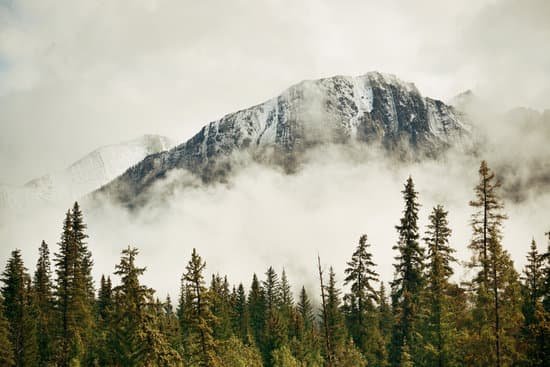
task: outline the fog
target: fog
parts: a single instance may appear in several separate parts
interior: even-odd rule
[[[550,51],[546,44],[550,36],[550,3],[543,0],[519,1],[398,1],[292,1],[180,2],[156,1],[86,2],[23,1],[0,2],[0,183],[17,184],[64,167],[98,146],[127,140],[146,133],[158,133],[183,142],[207,122],[274,96],[297,81],[340,74],[359,75],[371,70],[387,71],[416,84],[424,95],[445,100],[466,89],[473,89],[477,101],[468,108],[478,135],[486,140],[475,157],[452,150],[439,160],[398,165],[375,149],[326,147],[309,152],[308,164],[292,175],[248,161],[225,184],[176,190],[163,205],[154,200],[174,182],[194,180],[187,172],[177,171],[152,190],[150,206],[133,213],[105,201],[101,207],[83,205],[96,277],[113,272],[122,248],[132,244],[142,251],[137,263],[149,267],[142,281],[158,290],[158,296],[177,295],[179,279],[194,246],[207,262],[208,273],[228,274],[230,282],[250,284],[253,271],[262,275],[270,264],[286,271],[294,286],[317,287],[316,258],[319,253],[325,267],[334,265],[340,282],[343,270],[361,234],[367,233],[382,280],[391,281],[396,230],[403,206],[400,192],[407,177],[412,174],[422,205],[420,215],[422,233],[432,206],[445,205],[453,232],[451,241],[461,262],[468,260],[470,207],[480,159],[487,159],[502,180],[507,215],[503,243],[520,270],[532,237],[545,249],[550,207],[550,114],[542,109],[548,108]],[[40,242],[44,238],[56,252],[64,212],[73,204],[68,201],[0,212],[0,267],[13,248],[22,248],[27,267],[33,271]],[[503,113],[519,105],[536,109],[516,116]],[[470,277],[457,267],[456,281]]]
[[[304,285],[317,294],[316,255],[320,255],[325,268],[333,264],[341,282],[344,268],[361,234],[367,234],[382,280],[389,282],[393,276],[393,246],[397,240],[396,226],[403,210],[402,189],[407,176],[412,175],[421,202],[420,225],[423,234],[430,210],[437,204],[443,204],[449,212],[449,221],[453,232],[451,243],[457,250],[456,281],[467,280],[470,276],[461,265],[472,255],[467,248],[471,233],[469,221],[472,210],[467,204],[473,197],[473,188],[477,181],[478,158],[452,151],[440,160],[414,163],[397,163],[376,150],[359,147],[328,146],[310,151],[307,164],[295,174],[288,175],[276,169],[245,161],[228,183],[174,190],[172,183],[195,180],[186,171],[173,171],[166,180],[158,182],[149,192],[151,200],[145,208],[132,212],[107,202],[100,205],[84,206],[90,245],[95,263],[93,275],[111,274],[123,248],[129,245],[139,247],[141,254],[137,262],[149,268],[142,280],[157,290],[160,297],[177,295],[180,277],[194,247],[206,261],[208,273],[227,274],[232,283],[242,282],[248,287],[253,272],[261,276],[271,264],[280,272],[284,268],[294,286]],[[70,205],[68,201],[65,206],[45,208],[2,218],[0,237],[7,246],[2,246],[0,259],[6,259],[13,246],[23,248],[27,265],[32,268],[36,259],[37,246],[43,238],[56,250],[64,211]],[[510,219],[505,222],[503,246],[511,253],[518,269],[522,267],[531,239],[535,238],[541,247],[545,246],[544,232],[548,230],[547,214],[550,207],[550,190],[518,201],[506,199],[506,211]],[[172,191],[167,200],[159,200],[168,189]]]

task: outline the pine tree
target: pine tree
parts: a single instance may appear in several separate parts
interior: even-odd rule
[[[406,340],[413,361],[418,360],[422,344],[418,336],[418,326],[421,313],[421,296],[424,284],[423,270],[424,250],[419,243],[418,215],[419,205],[417,200],[418,194],[415,190],[413,180],[409,177],[402,192],[405,200],[405,208],[400,223],[396,228],[399,235],[398,244],[392,248],[399,252],[395,259],[395,277],[392,283],[392,300],[395,317],[391,348],[391,362],[393,366],[399,366],[401,362],[402,350]]]
[[[314,319],[315,321],[313,306],[312,308],[311,302],[307,294],[305,287],[302,287],[300,294],[299,300],[297,304],[297,310],[303,322],[304,328],[305,330],[309,330],[313,329],[314,325]]]
[[[328,339],[330,353],[333,353],[334,362],[334,366],[338,366],[342,364],[342,360],[346,354],[346,346],[347,334],[343,315],[341,309],[342,301],[340,297],[341,292],[336,283],[335,274],[333,268],[329,267],[329,280],[326,289],[326,325],[323,326],[328,330],[329,340]]]
[[[449,280],[453,273],[451,264],[457,260],[453,257],[454,250],[448,245],[451,231],[448,226],[447,213],[441,205],[434,207],[429,217],[429,222],[424,240],[428,249],[427,296],[427,302],[429,309],[429,316],[427,320],[425,339],[427,343],[427,348],[430,352],[427,357],[429,365],[441,367],[453,364],[452,358],[453,343],[452,339],[455,333],[455,329],[453,325],[453,316],[450,310],[450,285]]]
[[[195,363],[199,366],[204,367],[213,367],[219,365],[218,358],[215,353],[216,344],[213,335],[213,327],[217,321],[211,311],[211,301],[210,296],[204,282],[204,277],[203,273],[206,265],[198,254],[194,248],[191,258],[188,264],[184,276],[186,287],[191,297],[188,301],[190,313],[189,318],[189,328],[190,338],[188,342],[191,350],[191,364]]]
[[[250,325],[252,334],[257,345],[260,346],[262,341],[262,332],[265,322],[265,307],[266,309],[265,295],[264,291],[255,273],[253,277],[248,298],[248,311],[250,319]]]
[[[122,251],[122,256],[119,264],[117,264],[115,274],[120,277],[120,285],[114,288],[114,298],[111,333],[109,339],[114,365],[131,367],[144,366],[178,366],[182,364],[181,358],[177,352],[173,350],[169,343],[160,331],[158,315],[155,310],[153,298],[153,290],[139,283],[139,277],[144,273],[145,269],[136,266],[135,259],[138,254],[138,249],[128,247]]]
[[[114,299],[112,283],[110,277],[105,278],[104,274],[101,277],[97,300],[96,320],[95,325],[97,326],[95,329],[94,346],[95,358],[94,358],[98,365],[103,366],[111,365],[114,363],[109,346],[108,332],[112,322]]]
[[[226,277],[222,280],[221,275],[217,274],[212,276],[212,278],[209,292],[211,297],[211,311],[217,321],[213,327],[213,335],[216,340],[221,340],[228,339],[232,334],[232,308],[230,296],[229,284]]]
[[[9,337],[13,350],[13,354],[15,366],[36,366],[38,361],[35,320],[32,318],[33,312],[33,308],[30,284],[30,278],[23,263],[20,250],[13,250],[1,278],[3,284],[1,291],[4,307],[5,316],[9,325]]]
[[[280,290],[279,292],[281,296],[280,312],[282,321],[284,327],[287,331],[287,338],[290,339],[295,336],[294,330],[291,325],[295,317],[294,312],[294,300],[290,285],[285,271],[284,268],[281,275]]]
[[[33,295],[36,312],[34,316],[37,324],[37,339],[39,355],[39,360],[38,365],[41,367],[49,365],[53,358],[54,323],[54,305],[51,275],[51,268],[48,245],[43,240],[39,249],[39,255],[33,280]]]
[[[498,190],[502,184],[496,178],[495,174],[490,169],[486,161],[482,161],[479,170],[479,184],[474,188],[475,196],[475,200],[470,201],[470,206],[478,210],[472,215],[471,222],[473,233],[472,240],[469,247],[474,253],[470,267],[481,267],[477,282],[483,284],[485,288],[489,288],[487,281],[489,274],[489,249],[492,229],[497,236],[500,232],[502,221],[508,217],[502,212],[503,204],[498,195]]]
[[[524,318],[523,331],[523,336],[526,348],[527,364],[534,367],[541,367],[545,365],[545,349],[547,349],[546,343],[550,340],[550,334],[548,334],[547,326],[549,321],[542,302],[544,289],[543,266],[543,256],[539,254],[536,242],[533,238],[527,257],[527,264],[525,265],[523,281],[523,305],[522,309]]]
[[[94,295],[93,282],[91,274],[92,261],[90,252],[85,241],[87,237],[84,231],[86,227],[83,221],[83,217],[79,205],[75,202],[72,210],[67,211],[63,225],[63,229],[59,246],[59,251],[55,257],[55,264],[56,282],[54,290],[55,300],[55,308],[59,326],[57,339],[58,343],[58,364],[62,367],[67,367],[73,364],[82,364],[91,363],[92,353],[88,346],[92,345],[94,321],[93,315],[94,303]]]
[[[378,282],[378,275],[374,268],[376,265],[372,260],[372,255],[368,250],[367,235],[362,235],[359,240],[359,244],[353,254],[351,260],[347,263],[348,267],[345,270],[346,277],[344,281],[345,285],[351,284],[350,292],[344,296],[346,320],[348,329],[355,344],[367,358],[368,362],[372,365],[380,363],[377,356],[385,353],[379,349],[381,348],[385,349],[378,326],[378,316],[375,308],[375,304],[378,300],[378,296],[373,283]]]
[[[5,317],[4,314],[3,300],[0,297],[0,365],[2,366],[11,367],[15,365],[14,353],[14,349],[10,339],[9,323]]]
[[[521,317],[519,302],[521,298],[518,276],[508,253],[504,251],[501,244],[502,236],[501,232],[502,222],[507,217],[503,212],[504,206],[498,192],[500,184],[496,179],[494,174],[488,167],[484,160],[479,169],[480,183],[474,188],[476,200],[470,202],[471,207],[478,209],[472,216],[473,239],[469,247],[473,252],[472,260],[468,266],[480,269],[472,281],[473,301],[472,345],[467,348],[479,356],[475,357],[477,365],[482,366],[489,364],[497,367],[506,366],[519,360],[516,343]]]
[[[252,343],[250,325],[250,317],[247,302],[246,292],[242,283],[240,283],[237,289],[235,297],[234,310],[233,314],[234,318],[233,324],[234,334],[241,340],[244,345],[249,345]]]
[[[263,287],[265,298],[265,318],[262,338],[261,341],[261,349],[264,360],[264,364],[268,367],[273,366],[273,359],[272,352],[283,345],[287,342],[287,331],[286,326],[281,314],[282,297],[280,283],[278,276],[273,268],[269,267],[265,274],[266,278],[263,282]]]
[[[314,310],[310,300],[304,287],[302,287],[295,309],[294,330],[294,336],[292,340],[292,351],[298,361],[304,366],[319,366],[323,365],[321,345],[317,330],[315,326],[315,319]]]

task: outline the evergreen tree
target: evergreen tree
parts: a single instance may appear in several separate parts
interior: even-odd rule
[[[109,332],[112,321],[114,306],[114,299],[112,283],[110,277],[105,278],[102,274],[100,282],[100,287],[98,292],[96,312],[96,318],[95,325],[96,325],[94,341],[95,341],[94,350],[95,354],[94,358],[96,363],[101,366],[106,366],[114,364],[109,345]]]
[[[233,325],[234,333],[241,341],[245,345],[250,345],[252,342],[251,338],[250,321],[250,317],[247,304],[246,292],[242,283],[240,283],[237,289],[235,297],[234,310],[233,314],[234,316],[234,320]]]
[[[281,276],[280,289],[280,293],[281,299],[280,310],[281,318],[285,329],[287,329],[287,338],[290,339],[295,336],[294,329],[290,326],[295,318],[294,311],[294,300],[290,284],[287,277],[285,270],[283,269]]]
[[[523,305],[522,309],[524,318],[523,335],[525,342],[526,353],[527,359],[526,364],[533,367],[544,366],[547,361],[545,351],[547,348],[546,343],[550,341],[550,335],[547,329],[548,321],[548,316],[545,312],[542,301],[544,288],[543,267],[543,256],[539,254],[536,242],[533,238],[527,257],[527,264],[525,265],[523,281]]]
[[[302,287],[298,301],[295,308],[294,331],[294,335],[292,341],[292,351],[297,360],[304,366],[319,366],[323,365],[320,341],[317,330],[315,326],[315,319],[314,310],[310,300],[304,287]]]
[[[145,269],[136,266],[135,259],[138,254],[138,249],[128,247],[122,251],[122,256],[119,264],[117,264],[115,274],[120,277],[120,285],[114,288],[114,299],[110,345],[115,366],[135,367],[140,366],[178,366],[182,364],[181,358],[177,352],[173,350],[169,343],[160,331],[158,318],[154,307],[153,290],[139,283],[139,277],[144,273]]]
[[[58,352],[57,350],[58,364],[62,367],[67,367],[71,365],[91,363],[92,352],[88,347],[92,345],[94,321],[93,315],[94,303],[94,295],[93,282],[91,274],[92,261],[90,252],[85,241],[87,237],[84,231],[86,227],[83,221],[83,217],[79,205],[75,202],[73,211],[69,210],[66,214],[58,252],[55,257],[55,264],[56,282],[54,290],[58,329],[57,336]]]
[[[211,367],[218,366],[220,362],[217,357],[215,351],[216,344],[213,335],[213,327],[217,321],[211,310],[211,298],[207,289],[204,283],[204,277],[203,273],[206,265],[198,254],[194,248],[191,258],[188,264],[184,276],[186,287],[191,297],[188,301],[189,319],[189,339],[187,342],[191,351],[191,355],[190,365],[196,364],[202,367]]]
[[[326,290],[326,325],[324,325],[328,331],[330,337],[328,341],[329,345],[329,349],[334,355],[334,366],[339,366],[343,357],[346,345],[347,334],[344,321],[344,317],[341,311],[341,304],[342,302],[340,296],[341,292],[338,288],[336,284],[335,274],[332,267],[329,268],[329,280],[325,290]]]
[[[269,267],[265,274],[266,278],[263,282],[263,287],[265,298],[265,318],[262,338],[261,341],[261,349],[264,360],[264,364],[268,367],[273,366],[273,357],[272,352],[283,345],[287,342],[287,331],[285,323],[281,314],[282,297],[280,283],[278,276],[273,268]]]
[[[453,337],[455,333],[455,328],[453,324],[453,316],[450,309],[450,285],[449,280],[453,273],[451,264],[457,260],[453,257],[454,250],[449,245],[449,238],[452,232],[448,226],[447,213],[441,205],[434,207],[430,215],[425,240],[428,249],[427,298],[429,313],[427,320],[425,337],[428,351],[427,361],[428,365],[441,367],[452,365]]]
[[[54,306],[52,282],[51,277],[51,266],[48,246],[45,241],[42,241],[39,251],[39,255],[33,280],[33,295],[36,313],[34,316],[37,324],[37,339],[39,355],[38,365],[41,367],[49,366],[53,358],[54,323]]]
[[[9,323],[4,316],[4,309],[2,299],[0,299],[0,365],[2,366],[11,367],[15,365],[14,353],[14,349],[10,339]]]
[[[253,277],[248,298],[248,311],[250,319],[250,325],[252,334],[257,345],[260,346],[262,339],[262,332],[265,322],[265,307],[266,309],[265,295],[264,291],[255,273]]]
[[[3,284],[1,291],[4,307],[5,316],[8,322],[10,332],[9,337],[13,350],[13,354],[15,366],[36,366],[38,362],[36,334],[36,327],[33,317],[33,307],[30,286],[30,278],[23,263],[20,250],[13,250],[1,278]]]
[[[498,192],[500,184],[496,179],[494,173],[488,168],[487,163],[482,161],[479,171],[480,183],[474,188],[476,200],[470,202],[471,206],[477,210],[472,217],[473,238],[469,247],[473,252],[472,260],[468,266],[480,269],[471,283],[472,287],[474,307],[472,311],[471,344],[467,349],[478,355],[474,357],[478,366],[493,365],[497,367],[506,366],[519,361],[518,349],[516,344],[522,315],[520,311],[520,288],[518,276],[508,253],[502,249],[501,236],[502,221],[507,218],[503,211],[503,205]]]
[[[213,326],[213,335],[216,340],[228,339],[232,334],[232,308],[230,296],[229,284],[226,278],[222,279],[219,274],[212,275],[210,290],[211,302],[211,311],[217,321]]]
[[[401,362],[402,350],[406,340],[413,363],[419,360],[422,343],[419,339],[419,322],[421,315],[421,299],[424,283],[423,270],[424,250],[419,243],[418,215],[419,205],[417,200],[418,194],[415,190],[413,180],[409,177],[402,192],[405,200],[405,208],[400,223],[396,228],[399,235],[398,244],[392,248],[398,251],[395,267],[395,277],[392,283],[392,299],[395,321],[392,335],[391,354],[391,364],[398,367]]]
[[[502,211],[503,205],[498,195],[498,190],[501,185],[494,174],[490,169],[486,161],[482,161],[479,170],[479,182],[474,189],[475,195],[475,200],[470,201],[470,206],[477,210],[472,214],[471,222],[473,233],[472,240],[469,247],[474,253],[470,266],[481,268],[478,278],[476,282],[483,285],[487,290],[489,287],[488,283],[489,271],[489,249],[491,237],[491,231],[497,235],[499,235],[502,223],[506,216]]]
[[[376,311],[375,304],[378,300],[378,296],[373,283],[378,282],[378,275],[374,268],[376,265],[372,260],[372,255],[368,250],[367,235],[362,235],[359,240],[359,244],[353,254],[351,259],[347,264],[348,266],[345,270],[346,277],[344,281],[345,285],[351,284],[350,292],[344,296],[345,307],[344,307],[348,329],[355,344],[362,352],[370,365],[379,364],[378,356],[386,354],[381,349],[385,350],[385,346],[378,328],[378,315]]]

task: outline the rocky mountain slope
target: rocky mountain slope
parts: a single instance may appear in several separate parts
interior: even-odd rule
[[[440,101],[422,96],[414,84],[404,82],[392,75],[371,72],[358,77],[337,76],[318,80],[304,81],[285,90],[282,94],[263,103],[225,116],[204,126],[198,133],[186,142],[168,151],[150,155],[112,182],[101,189],[99,193],[131,206],[149,187],[175,169],[185,169],[205,182],[223,180],[231,170],[231,156],[244,152],[260,162],[281,165],[289,172],[299,168],[301,154],[318,144],[361,144],[378,145],[404,159],[419,159],[436,155],[451,146],[467,144],[471,141],[471,129],[461,113]]]

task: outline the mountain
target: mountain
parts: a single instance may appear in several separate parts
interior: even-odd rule
[[[318,80],[304,81],[285,90],[282,94],[263,103],[225,116],[206,125],[192,138],[168,151],[150,155],[112,182],[101,189],[99,193],[131,206],[143,199],[148,188],[175,169],[185,169],[205,182],[225,180],[232,168],[232,156],[244,153],[263,163],[280,165],[290,172],[299,169],[303,155],[309,148],[323,144],[359,144],[378,145],[404,159],[419,159],[436,156],[442,151],[452,146],[468,144],[471,140],[471,128],[461,113],[440,101],[422,96],[414,84],[404,82],[392,75],[371,72],[357,77],[337,76]]]
[[[21,186],[0,185],[0,207],[22,207],[37,202],[55,202],[59,200],[75,200],[99,188],[123,173],[130,167],[144,159],[148,155],[160,152],[171,148],[175,145],[166,137],[154,135],[145,135],[137,139],[116,144],[100,147],[77,161],[62,171],[48,174],[32,180]]]

